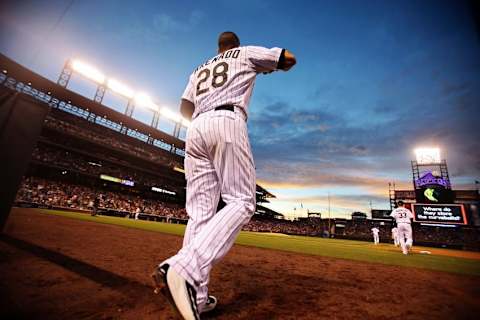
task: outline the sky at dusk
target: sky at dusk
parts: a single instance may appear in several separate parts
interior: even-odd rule
[[[297,65],[290,71],[258,76],[250,106],[249,129],[259,183],[278,197],[267,206],[288,216],[306,214],[306,209],[326,215],[329,195],[332,216],[347,217],[354,211],[369,212],[370,208],[388,209],[388,182],[394,181],[399,189],[412,189],[410,160],[414,159],[413,148],[420,146],[439,146],[447,162],[453,187],[457,189],[475,189],[474,180],[480,180],[480,38],[468,2],[458,1],[219,1],[7,1],[0,3],[0,52],[43,76],[56,81],[66,60],[73,57],[89,62],[106,74],[152,96],[161,105],[178,111],[178,103],[189,75],[195,67],[216,54],[216,40],[220,32],[230,30],[238,34],[243,45],[256,45],[287,48],[297,56]],[[92,98],[95,88],[92,84],[74,77],[70,88]],[[123,112],[123,102],[112,97],[105,103]],[[147,111],[137,110],[134,117],[149,123]],[[166,121],[161,123],[161,130],[172,132],[173,126]]]

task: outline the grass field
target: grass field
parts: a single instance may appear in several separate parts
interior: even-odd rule
[[[404,256],[399,249],[390,244],[381,244],[376,246],[372,243],[359,241],[317,238],[313,237],[293,236],[265,233],[241,232],[235,244],[278,250],[337,258],[409,267],[414,267],[461,274],[480,276],[480,253],[455,250],[418,247],[414,247],[412,254]],[[49,210],[39,210],[41,213],[100,223],[111,224],[126,227],[177,235],[182,236],[185,229],[184,225],[171,224],[104,216],[93,217],[83,213]],[[423,254],[419,251],[428,251],[432,254]]]

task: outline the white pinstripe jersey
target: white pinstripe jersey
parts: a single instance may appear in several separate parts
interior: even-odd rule
[[[190,75],[189,81],[181,98],[191,101],[195,107],[193,118],[204,112],[212,110],[217,106],[226,105],[234,105],[244,109],[246,115],[248,115],[248,106],[254,85],[255,78],[258,73],[276,70],[279,58],[282,52],[282,48],[267,48],[255,46],[245,46],[231,49],[215,56],[196,68],[194,72]]]
[[[394,209],[390,215],[392,217],[395,219],[397,224],[400,223],[410,223],[411,221],[414,217],[412,213],[409,209],[403,207],[399,207],[395,209]]]

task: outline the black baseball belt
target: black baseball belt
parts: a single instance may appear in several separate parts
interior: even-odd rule
[[[234,112],[234,107],[236,106],[232,105],[220,105],[222,106],[215,107],[215,109],[213,110],[217,111],[224,110]]]

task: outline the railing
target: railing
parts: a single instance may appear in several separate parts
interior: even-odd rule
[[[10,89],[30,96],[39,101],[47,104],[52,107],[93,122],[104,127],[112,130],[118,133],[125,134],[145,143],[149,142],[148,135],[127,127],[119,123],[104,118],[78,106],[72,105],[70,101],[63,101],[52,96],[50,92],[46,93],[33,87],[28,83],[26,84],[4,73],[0,73],[0,84]],[[175,154],[183,157],[186,155],[184,150],[173,146],[158,139],[152,139],[149,144],[158,148]]]

